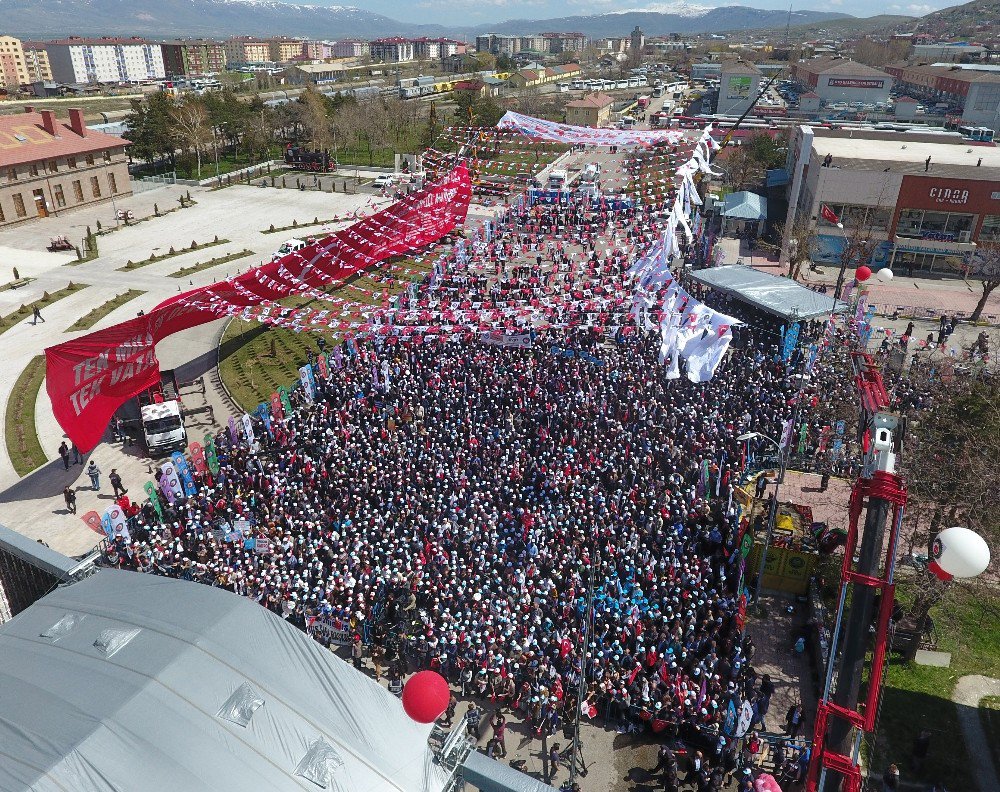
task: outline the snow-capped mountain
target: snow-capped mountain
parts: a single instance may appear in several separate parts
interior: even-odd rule
[[[741,6],[710,8],[687,2],[654,3],[638,10],[548,19],[519,19],[477,27],[408,24],[358,7],[312,5],[264,0],[0,0],[0,25],[3,33],[30,39],[54,38],[71,34],[84,36],[133,35],[159,39],[180,36],[223,38],[233,35],[298,35],[312,38],[379,37],[393,35],[449,35],[470,37],[480,32],[524,34],[556,30],[579,31],[590,37],[623,36],[638,24],[647,35],[684,34],[784,26],[788,18],[788,11],[764,10]],[[812,11],[794,11],[791,24],[804,24],[847,15]]]

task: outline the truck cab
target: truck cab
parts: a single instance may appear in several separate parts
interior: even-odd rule
[[[174,371],[167,370],[160,373],[160,383],[139,395],[140,415],[144,439],[147,449],[151,455],[164,454],[173,450],[183,450],[187,444],[187,436],[184,424],[183,407]]]
[[[273,255],[272,260],[276,261],[288,254],[304,249],[307,245],[306,241],[298,239],[289,239],[284,242]]]
[[[553,190],[563,189],[566,186],[568,175],[566,170],[558,169],[554,169],[549,173],[548,180],[548,189]]]

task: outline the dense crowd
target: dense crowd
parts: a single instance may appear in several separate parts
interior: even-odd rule
[[[701,786],[711,790],[739,765],[736,741],[723,735],[723,723],[733,706],[764,697],[738,613],[737,528],[731,496],[747,449],[736,437],[749,431],[779,437],[800,386],[779,354],[780,339],[770,321],[748,315],[726,360],[709,383],[664,378],[657,337],[630,330],[627,266],[658,232],[656,212],[595,206],[512,207],[483,235],[453,254],[445,273],[437,273],[391,317],[394,324],[427,324],[426,311],[493,310],[510,317],[497,328],[530,334],[529,348],[508,348],[470,333],[383,335],[336,349],[312,399],[301,386],[292,391],[293,411],[267,428],[258,421],[252,443],[223,431],[217,438],[218,475],[196,475],[197,494],[164,506],[162,522],[148,501],[108,551],[111,562],[142,571],[209,582],[248,597],[326,640],[353,643],[393,680],[419,668],[435,668],[465,695],[516,713],[538,733],[554,733],[580,712],[623,730],[649,728],[698,748],[705,757]]]

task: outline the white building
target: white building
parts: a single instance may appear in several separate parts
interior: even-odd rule
[[[760,71],[754,64],[739,60],[727,60],[721,64],[720,85],[716,112],[723,115],[739,116],[755,105],[763,78]]]
[[[54,80],[67,83],[104,83],[137,82],[165,78],[165,71],[161,45],[136,38],[111,38],[89,39],[71,37],[66,39],[46,42],[41,45],[48,56]]]

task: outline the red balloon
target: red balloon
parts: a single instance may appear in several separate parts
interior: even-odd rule
[[[857,281],[862,282],[866,281],[870,278],[872,274],[872,270],[867,266],[863,265],[857,268],[855,275]]]
[[[402,694],[402,704],[405,712],[415,721],[421,723],[432,723],[446,710],[450,697],[450,692],[446,680],[437,672],[426,670],[417,673],[408,680],[404,686]]]

